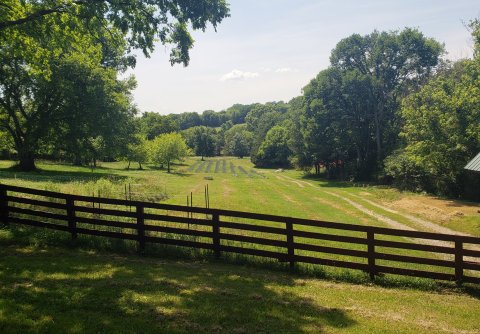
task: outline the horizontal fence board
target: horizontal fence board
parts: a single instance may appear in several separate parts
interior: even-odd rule
[[[136,224],[130,223],[125,223],[121,222],[104,220],[92,218],[82,217],[78,217],[78,216],[73,219],[77,222],[81,223],[90,224],[98,226],[104,226],[115,227],[131,229],[137,229],[137,228]]]
[[[352,231],[362,232],[366,232],[372,227],[368,226],[351,224],[331,222],[305,219],[287,217],[287,221],[295,225],[299,225],[315,227],[323,228],[336,229]]]
[[[450,261],[437,259],[425,258],[401,255],[381,253],[376,252],[373,256],[377,259],[392,261],[406,263],[424,264],[429,265],[446,267],[453,268],[455,267],[455,261]]]
[[[82,206],[75,206],[74,209],[77,212],[91,213],[92,214],[105,215],[121,217],[125,217],[134,218],[137,216],[136,212],[132,212],[120,210],[110,209],[95,208]]]
[[[345,268],[362,270],[363,271],[368,271],[368,265],[366,264],[338,260],[334,260],[307,256],[293,255],[292,260],[299,262],[323,265],[329,266]]]
[[[42,190],[16,186],[10,185],[2,185],[0,186],[8,191],[9,191],[27,194],[36,195],[47,197],[62,199],[65,199],[71,197],[71,195],[57,192]]]
[[[207,237],[211,238],[214,234],[210,231],[203,231],[199,230],[187,229],[171,227],[162,226],[150,225],[144,225],[144,230],[147,231],[159,232],[176,234],[183,235],[199,236],[203,237]]]
[[[315,232],[305,231],[293,230],[293,235],[297,237],[301,237],[320,240],[326,240],[344,242],[348,243],[361,244],[367,244],[368,240],[363,238],[338,235],[328,234]]]
[[[340,248],[323,246],[315,245],[300,243],[293,243],[295,249],[304,250],[323,253],[343,255],[365,258],[369,257],[368,256],[368,252],[366,251],[346,249]]]
[[[438,279],[442,280],[455,281],[455,275],[451,274],[442,273],[425,271],[409,269],[401,268],[397,268],[385,266],[376,265],[375,268],[379,273],[395,274],[398,275],[411,276],[423,278]]]
[[[196,248],[207,249],[213,250],[213,246],[212,244],[195,241],[184,240],[178,239],[165,238],[161,237],[157,237],[145,236],[145,241],[148,242],[170,245],[188,247]]]
[[[396,236],[407,237],[421,239],[437,240],[446,241],[455,241],[458,236],[438,233],[426,232],[408,230],[394,229],[378,227],[370,227],[372,232],[383,235]]]
[[[462,265],[464,269],[466,269],[480,271],[480,260],[479,258],[479,262],[475,262],[465,261]]]
[[[173,222],[189,224],[207,226],[212,226],[212,222],[211,220],[195,218],[184,217],[167,215],[145,213],[143,216],[146,220],[164,221],[169,222]]]
[[[137,235],[124,233],[108,231],[94,230],[82,228],[76,228],[77,233],[82,234],[97,236],[101,236],[113,238],[132,240],[136,240],[138,239]]]
[[[222,240],[228,240],[244,242],[256,244],[273,246],[282,247],[287,247],[287,241],[269,239],[265,238],[255,237],[246,236],[242,235],[230,234],[224,233],[220,233],[219,236]]]
[[[68,219],[67,215],[52,213],[43,211],[27,209],[18,207],[10,206],[8,206],[8,211],[11,212],[28,215],[32,216],[36,216],[38,217],[55,219],[60,220],[66,220]]]
[[[49,207],[49,208],[62,209],[66,210],[66,204],[60,203],[48,202],[48,201],[32,199],[28,198],[15,197],[11,196],[7,196],[6,198],[8,202],[27,204],[38,206]]]
[[[27,225],[36,227],[40,227],[57,230],[64,231],[69,231],[69,227],[65,225],[62,225],[50,223],[41,222],[28,219],[21,218],[15,217],[9,217],[9,221],[13,223],[24,225]]]
[[[404,242],[382,240],[374,239],[374,246],[379,246],[393,248],[407,249],[412,250],[416,250],[432,252],[448,254],[455,254],[455,248],[451,247],[440,246],[432,245],[420,244]]]
[[[480,277],[476,277],[464,276],[462,280],[463,280],[463,282],[469,283],[480,284]]]
[[[468,256],[474,257],[478,257],[480,261],[480,251],[476,250],[464,249],[462,251],[463,255]]]
[[[261,232],[273,234],[285,235],[286,234],[286,230],[282,228],[273,227],[258,225],[253,225],[241,223],[233,223],[221,221],[220,223],[219,221],[219,227],[226,228],[230,228],[232,229],[243,230]]]
[[[220,250],[223,251],[241,254],[258,256],[281,260],[285,261],[287,257],[287,254],[285,253],[276,252],[264,250],[248,248],[240,247],[225,245],[220,245]]]

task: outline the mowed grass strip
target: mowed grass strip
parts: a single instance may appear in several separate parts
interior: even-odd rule
[[[226,160],[222,160],[222,171],[223,173],[227,173],[226,162]]]
[[[375,286],[328,281],[265,269],[228,264],[151,258],[54,247],[34,247],[17,241],[7,229],[0,232],[0,282],[0,330],[5,333],[53,333],[70,332],[93,333],[124,333],[128,332],[155,333],[260,333],[477,333],[480,314],[478,290],[463,290],[454,288],[432,291],[403,288],[386,288]]]
[[[205,170],[206,173],[210,173],[213,162],[212,160],[209,160],[207,163]]]
[[[215,173],[219,173],[220,171],[220,165],[221,161],[219,160],[217,160],[215,164]]]

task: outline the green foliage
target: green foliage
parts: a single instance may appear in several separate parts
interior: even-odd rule
[[[133,138],[132,142],[127,145],[127,149],[123,158],[129,163],[127,169],[130,169],[130,164],[133,160],[139,164],[139,169],[142,169],[142,165],[148,161],[148,153],[149,155],[148,147],[148,143],[142,135],[138,135]]]
[[[247,130],[247,124],[240,124],[234,126],[225,132],[225,146],[224,150],[226,155],[232,155],[237,157],[242,158],[249,155],[252,147],[253,139],[253,133]]]
[[[183,131],[183,134],[186,138],[188,146],[193,149],[196,156],[201,156],[203,161],[203,157],[209,157],[214,156],[216,152],[217,132],[215,129],[209,127],[201,126],[197,126]]]
[[[188,30],[191,26],[193,30],[205,30],[209,22],[215,28],[225,18],[229,16],[228,4],[223,0],[191,0],[185,1],[173,0],[169,1],[153,0],[146,1],[132,0],[127,2],[106,0],[93,1],[33,0],[20,1],[14,0],[6,0],[0,8],[0,36],[6,36],[24,28],[28,29],[46,20],[51,21],[54,28],[65,22],[75,21],[88,29],[81,33],[88,34],[101,41],[102,36],[97,33],[106,29],[121,32],[115,35],[116,44],[128,43],[130,49],[141,49],[147,57],[153,51],[155,42],[159,40],[163,44],[172,44],[170,58],[171,63],[181,63],[187,65],[189,61],[189,51],[193,44],[193,40]],[[130,65],[134,64],[131,57]]]
[[[304,143],[301,146],[301,138],[297,134],[294,142],[290,142],[294,152],[296,161],[301,167],[313,163],[319,172],[319,165],[346,166],[348,174],[358,179],[370,179],[374,172],[378,171],[384,159],[398,144],[398,134],[400,130],[398,111],[401,98],[408,91],[416,88],[427,79],[437,64],[443,49],[439,43],[424,36],[416,30],[407,28],[400,32],[374,32],[365,36],[355,34],[340,41],[331,53],[331,67],[323,71],[304,88],[303,108],[297,107],[297,120],[293,120],[300,128]]]
[[[257,154],[252,162],[257,166],[262,167],[287,167],[289,164],[289,160],[290,150],[288,146],[288,130],[284,127],[278,125],[273,127],[267,132],[266,136],[259,149]]]
[[[463,168],[468,161],[480,151],[480,63],[477,59],[457,62],[452,69],[440,74],[429,82],[417,93],[410,95],[404,102],[402,108],[402,115],[405,123],[401,134],[406,142],[405,152],[409,159],[428,173],[434,191],[442,194],[457,195],[461,194],[465,185],[465,172]]]
[[[152,140],[159,135],[178,131],[179,129],[178,125],[173,116],[174,115],[169,115],[165,116],[154,112],[144,112],[141,117],[137,119],[138,127],[139,125],[139,131],[147,140]]]
[[[392,177],[395,185],[400,189],[414,191],[418,192],[424,190],[430,190],[429,183],[429,179],[427,173],[410,156],[406,154],[404,150],[398,150],[393,152],[390,156],[386,158],[384,163],[385,167],[384,168],[386,175]]]
[[[158,166],[162,166],[166,163],[168,173],[170,173],[170,168],[171,162],[177,160],[181,160],[188,155],[190,152],[184,138],[180,134],[176,133],[170,133],[168,134],[163,134],[157,137],[153,140],[149,142],[149,150],[150,160]]]

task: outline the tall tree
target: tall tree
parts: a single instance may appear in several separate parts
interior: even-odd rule
[[[332,52],[330,60],[333,67],[343,71],[356,71],[358,76],[365,76],[369,83],[369,94],[373,102],[371,111],[374,122],[377,163],[381,164],[383,159],[395,145],[399,127],[398,109],[401,98],[410,91],[418,88],[430,75],[439,61],[444,49],[442,45],[433,39],[426,37],[416,29],[407,28],[399,32],[380,32],[376,31],[366,36],[355,34],[340,41]]]

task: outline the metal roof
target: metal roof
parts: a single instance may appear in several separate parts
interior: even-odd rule
[[[476,155],[464,168],[468,170],[476,171],[480,172],[480,153]]]

